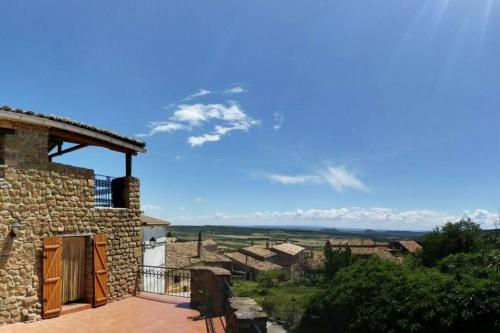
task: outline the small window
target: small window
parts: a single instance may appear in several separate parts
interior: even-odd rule
[[[174,283],[180,283],[180,276],[174,276]]]

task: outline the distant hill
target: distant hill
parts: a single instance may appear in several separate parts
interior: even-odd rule
[[[401,231],[361,229],[343,229],[319,227],[299,226],[216,226],[212,225],[196,226],[191,226],[173,225],[168,230],[177,237],[182,237],[191,238],[198,233],[202,233],[206,237],[229,236],[233,235],[236,239],[245,236],[254,239],[285,239],[290,237],[297,238],[310,238],[325,239],[334,237],[345,238],[368,238],[380,241],[387,241],[405,239],[418,239],[427,233],[425,232],[405,231]]]

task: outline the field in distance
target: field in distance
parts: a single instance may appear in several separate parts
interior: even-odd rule
[[[168,228],[168,230],[172,235],[180,240],[196,240],[198,233],[202,232],[202,239],[214,239],[220,246],[234,249],[238,249],[250,245],[251,243],[264,245],[268,242],[281,242],[285,240],[292,243],[302,246],[308,249],[322,249],[327,239],[332,238],[366,238],[381,242],[387,242],[408,239],[416,240],[423,236],[426,232],[400,231],[365,230],[322,228],[294,227],[273,226],[271,227],[251,227],[229,226],[189,226],[175,225]]]

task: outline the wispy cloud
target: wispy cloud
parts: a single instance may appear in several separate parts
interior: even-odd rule
[[[145,204],[141,206],[142,210],[143,210],[147,212],[149,211],[154,212],[163,211],[163,209],[162,207],[150,204]]]
[[[187,97],[182,100],[187,101],[188,101],[204,96],[212,94],[213,92],[209,90],[205,89],[201,89],[197,92],[192,94],[187,96]]]
[[[347,170],[345,166],[329,166],[327,167],[317,169],[314,173],[298,175],[289,175],[265,172],[261,171],[259,172],[253,171],[251,176],[255,179],[265,179],[273,183],[285,185],[328,185],[338,192],[342,192],[346,189],[351,189],[361,191],[368,191],[367,186],[351,171]]]
[[[192,136],[188,138],[188,142],[192,147],[201,146],[206,143],[209,142],[215,142],[220,141],[221,137],[221,135],[215,134],[203,134],[205,135],[197,136]]]
[[[151,136],[158,133],[171,133],[176,131],[185,130],[189,128],[187,126],[180,123],[173,122],[169,121],[160,121],[158,122],[151,122],[147,125],[150,129],[148,133],[142,133],[135,135],[138,137],[146,137]]]
[[[273,130],[275,131],[279,131],[282,127],[283,124],[285,120],[285,116],[281,113],[279,112],[275,112],[273,115],[274,121]]]
[[[318,173],[324,181],[337,191],[342,192],[344,188],[348,188],[357,190],[362,191],[369,191],[365,185],[362,181],[355,176],[355,174],[349,171],[343,166],[339,166],[337,167],[327,167],[318,171]]]
[[[260,120],[254,118],[248,115],[237,101],[227,101],[223,103],[186,103],[186,101],[202,96],[216,93],[205,89],[201,89],[197,93],[190,95],[184,99],[184,103],[180,104],[171,103],[166,109],[173,113],[168,120],[152,122],[148,123],[149,131],[145,133],[136,134],[137,137],[148,137],[160,133],[171,133],[179,131],[190,131],[194,133],[187,138],[187,143],[192,147],[198,147],[210,142],[215,142],[219,141],[224,137],[235,131],[242,131],[247,132],[253,127],[259,124]],[[225,90],[223,94],[236,94],[246,91],[244,86],[234,86]]]
[[[204,224],[235,224],[260,225],[302,225],[352,228],[367,228],[401,230],[429,230],[436,226],[440,226],[448,222],[458,221],[460,218],[468,216],[478,223],[485,229],[493,229],[498,219],[498,215],[485,210],[479,209],[461,214],[453,214],[432,210],[401,210],[390,208],[371,207],[367,208],[357,207],[347,208],[315,209],[298,209],[290,211],[283,211],[265,212],[258,211],[246,214],[231,214],[219,212],[212,215],[192,217],[180,217],[176,219],[181,223]]]
[[[235,85],[224,90],[223,93],[224,94],[228,95],[232,95],[244,93],[248,92],[248,90],[246,86],[242,85]]]

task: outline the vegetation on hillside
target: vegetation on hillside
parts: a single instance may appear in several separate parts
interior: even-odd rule
[[[300,282],[291,282],[289,273],[285,270],[279,271],[271,271],[262,273],[255,281],[235,281],[234,288],[237,295],[243,297],[250,297],[257,301],[264,309],[270,317],[281,322],[288,328],[292,328],[298,325],[304,312],[312,299],[323,292],[323,286],[318,284],[308,283],[302,279]]]
[[[360,260],[353,263],[346,262],[342,252],[330,254],[339,257],[330,261],[330,265],[336,262],[344,263],[345,267],[337,271],[325,285],[325,292],[312,298],[298,327],[297,332],[466,332],[470,331],[489,332],[500,332],[500,252],[496,248],[495,243],[485,243],[478,225],[469,220],[464,220],[436,229],[423,239],[424,250],[418,258],[407,257],[402,264],[387,261],[374,257],[368,260]],[[330,274],[335,269],[326,267],[325,274]]]

